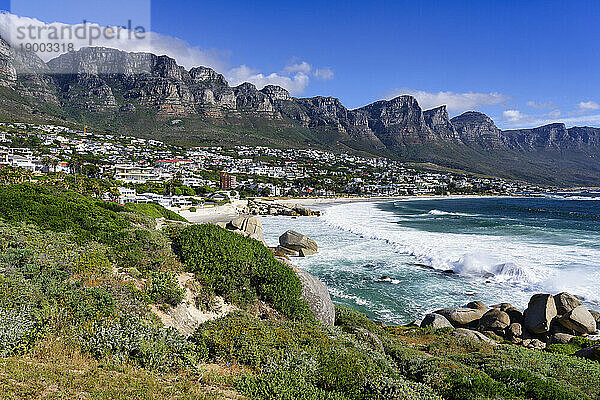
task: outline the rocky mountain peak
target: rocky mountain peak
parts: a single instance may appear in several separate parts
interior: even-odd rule
[[[438,107],[433,109],[427,110],[423,112],[424,118],[427,125],[433,132],[437,134],[443,138],[450,138],[455,139],[459,137],[457,132],[449,117],[446,105],[442,105]]]
[[[272,101],[280,100],[284,101],[288,101],[292,100],[292,98],[287,90],[279,86],[273,85],[268,85],[261,89],[260,91],[267,95]]]
[[[465,144],[478,146],[487,149],[503,148],[504,142],[501,130],[495,124],[492,119],[482,113],[473,111],[469,111],[451,119],[451,122],[455,128],[460,138]]]

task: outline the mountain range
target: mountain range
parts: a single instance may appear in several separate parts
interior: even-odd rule
[[[535,128],[503,131],[485,114],[471,110],[451,119],[445,106],[424,111],[413,96],[401,96],[388,100],[383,100],[355,109],[348,109],[335,97],[294,98],[282,87],[269,85],[259,89],[249,82],[231,88],[222,74],[203,66],[186,69],[169,56],[146,53],[131,53],[109,48],[91,47],[60,55],[46,63],[32,53],[15,49],[0,39],[0,116],[5,120],[83,124],[104,132],[116,132],[157,139],[183,145],[228,145],[239,144],[296,147],[309,147],[387,157],[420,163],[426,163],[484,174],[562,186],[600,186],[600,127],[568,127],[558,123]]]

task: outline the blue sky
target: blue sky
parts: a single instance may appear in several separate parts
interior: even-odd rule
[[[83,18],[103,24],[121,23],[128,18],[141,21],[157,34],[153,43],[156,51],[169,54],[188,67],[197,64],[209,65],[221,72],[233,83],[249,80],[261,86],[267,83],[282,84],[298,96],[330,95],[339,98],[347,107],[354,108],[384,98],[406,93],[415,95],[425,108],[447,103],[452,116],[472,108],[487,113],[502,127],[527,127],[561,120],[570,125],[600,125],[600,1],[351,1],[253,2],[231,1],[105,1],[99,6],[70,0],[59,7],[52,3],[35,0],[13,0],[12,4],[0,1],[1,8],[22,16],[33,17],[45,22],[80,23]]]

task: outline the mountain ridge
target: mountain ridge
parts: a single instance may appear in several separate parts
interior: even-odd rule
[[[260,89],[248,82],[231,87],[223,75],[210,68],[201,66],[187,69],[168,56],[148,53],[130,53],[111,48],[89,47],[61,55],[45,63],[34,55],[13,50],[5,41],[0,46],[0,85],[26,99],[34,115],[40,107],[43,114],[75,121],[111,131],[148,135],[193,145],[230,142],[246,144],[258,143],[304,147],[318,147],[342,151],[353,151],[420,162],[433,162],[441,165],[508,177],[537,180],[549,162],[555,161],[567,168],[560,178],[542,178],[542,183],[596,184],[600,175],[600,128],[586,127],[566,128],[565,124],[552,124],[530,129],[500,130],[489,116],[472,110],[450,119],[445,105],[424,111],[413,96],[404,95],[388,100],[380,100],[359,108],[348,109],[335,97],[319,96],[297,99],[281,86],[268,85]],[[567,173],[569,169],[583,175],[570,179]],[[536,169],[535,174],[528,173],[527,168]]]

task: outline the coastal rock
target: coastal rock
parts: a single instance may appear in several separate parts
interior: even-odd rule
[[[473,302],[469,302],[466,306],[468,308],[479,310],[485,312],[488,310],[484,303],[480,301],[471,301]]]
[[[527,339],[523,340],[522,344],[526,347],[532,349],[541,350],[545,348],[546,347],[546,343],[542,342],[541,340],[537,339],[533,338],[535,339]]]
[[[506,335],[507,339],[508,339],[514,343],[519,343],[522,341],[523,331],[522,325],[518,323],[511,323],[506,330]]]
[[[286,255],[291,256],[299,256],[299,252],[295,250],[290,249],[280,245],[278,245],[276,249],[278,251]]]
[[[552,344],[566,344],[570,342],[570,340],[575,336],[565,333],[556,333],[551,336],[550,335],[549,343]]]
[[[600,361],[600,345],[596,345],[577,351],[575,354],[575,356],[592,360],[596,361]]]
[[[525,314],[524,323],[526,329],[535,334],[541,334],[549,331],[552,319],[557,316],[556,306],[552,295],[548,294],[537,294],[532,296],[530,300]]]
[[[259,241],[265,244],[263,233],[263,229],[261,220],[257,217],[240,217],[234,219],[226,224],[225,228],[234,232],[242,235]]]
[[[508,314],[498,309],[491,309],[484,314],[479,321],[478,328],[481,331],[485,331],[489,330],[501,334],[509,326],[511,322],[510,318]]]
[[[577,307],[581,306],[581,301],[574,296],[566,292],[562,292],[554,296],[554,299],[558,315],[562,315],[566,314]]]
[[[307,303],[311,312],[317,320],[324,324],[333,326],[335,321],[335,308],[326,285],[314,276],[307,272],[298,268],[294,268],[295,273],[299,278],[302,284],[302,297]]]
[[[317,243],[313,240],[302,234],[292,230],[288,230],[283,234],[279,237],[279,242],[281,246],[293,250],[298,251],[300,256],[312,255],[318,252],[318,248]]]
[[[505,312],[509,316],[511,324],[514,323],[522,324],[523,322],[523,313],[518,309],[511,304],[509,303],[502,303],[494,307],[494,308],[498,308],[500,311]]]
[[[497,345],[497,343],[480,332],[473,330],[462,328],[458,328],[453,331],[451,335],[455,337],[462,338],[466,338],[477,341],[481,341],[493,345]]]
[[[436,329],[451,327],[453,326],[444,316],[435,313],[431,313],[426,315],[420,325],[421,328],[429,327],[430,326]]]
[[[596,322],[594,318],[590,312],[583,306],[578,306],[573,309],[563,316],[559,318],[558,322],[565,327],[573,330],[578,333],[583,334],[592,334],[597,331]]]
[[[458,327],[464,326],[469,324],[481,318],[486,311],[482,309],[466,308],[461,308],[459,309],[442,309],[436,311],[433,313],[441,315],[447,319],[453,326]]]
[[[589,310],[589,311],[592,315],[594,318],[596,322],[596,326],[599,331],[600,329],[600,312],[598,312],[593,310]]]

